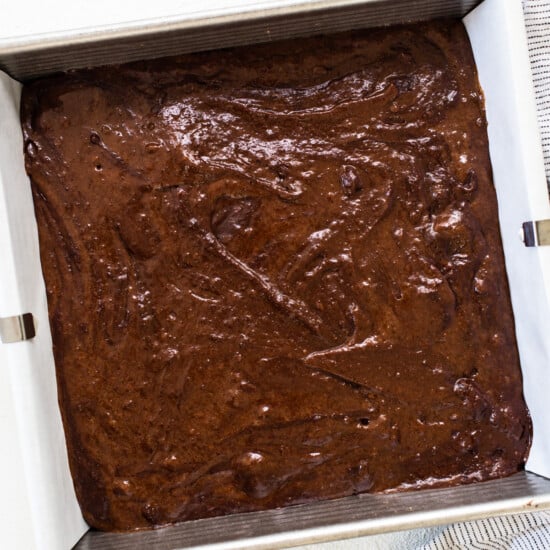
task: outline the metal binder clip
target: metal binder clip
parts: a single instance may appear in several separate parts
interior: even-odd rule
[[[30,312],[24,314],[15,316],[0,318],[0,338],[3,343],[12,343],[27,340],[32,338],[36,335],[33,316]]]
[[[529,247],[550,245],[550,219],[545,220],[523,222],[523,241],[525,246]]]

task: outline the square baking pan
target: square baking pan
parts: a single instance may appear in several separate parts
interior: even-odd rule
[[[531,81],[520,0],[385,0],[297,1],[263,2],[262,9],[236,2],[224,2],[225,10],[198,10],[192,14],[56,33],[0,40],[0,68],[19,82],[71,68],[118,63],[181,53],[309,35],[446,17],[464,17],[486,98],[490,151],[499,204],[499,215],[524,380],[525,394],[534,422],[534,441],[526,471],[504,479],[445,489],[393,494],[368,494],[274,510],[191,521],[159,530],[126,534],[87,532],[77,545],[79,549],[181,548],[200,545],[212,548],[268,548],[326,541],[539,509],[550,509],[550,421],[544,407],[550,391],[550,345],[545,336],[550,329],[550,247],[525,247],[518,236],[523,223],[550,217],[550,212]],[[25,489],[0,508],[6,527],[0,535],[0,546],[13,547],[12,541],[28,540],[28,548],[70,548],[87,529],[79,515],[69,473],[56,393],[45,293],[39,264],[37,234],[28,181],[24,173],[21,138],[16,115],[21,85],[5,77],[0,80],[0,241],[0,319],[32,312],[37,335],[30,340],[0,345],[0,424],[15,449],[0,458],[4,488],[19,476]]]

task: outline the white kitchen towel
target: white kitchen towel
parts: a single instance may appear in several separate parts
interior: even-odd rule
[[[550,549],[550,511],[499,517],[432,528],[369,536],[335,543],[325,543],[300,547],[300,550],[546,550]]]
[[[429,543],[420,546],[421,550],[468,550],[472,549],[485,550],[541,550],[550,549],[550,512],[540,512],[485,519],[473,522],[468,522],[450,525],[437,533]]]
[[[529,52],[537,105],[539,125],[544,153],[547,179],[550,179],[550,0],[523,0],[524,14],[529,47]]]

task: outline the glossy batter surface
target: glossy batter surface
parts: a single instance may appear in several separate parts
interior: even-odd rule
[[[129,530],[213,515],[263,509],[371,491],[399,490],[466,483],[508,475],[522,468],[530,443],[530,422],[524,401],[489,161],[483,101],[466,33],[460,22],[446,21],[186,56],[168,60],[71,73],[24,86],[22,114],[27,168],[32,180],[55,351],[60,399],[76,491],[87,521],[99,529]]]

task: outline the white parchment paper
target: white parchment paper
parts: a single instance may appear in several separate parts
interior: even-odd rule
[[[68,466],[64,437],[59,413],[45,291],[39,261],[37,230],[28,179],[24,170],[23,147],[19,121],[20,85],[0,72],[0,317],[32,312],[37,320],[37,337],[31,341],[0,346],[0,427],[4,447],[0,455],[2,542],[6,548],[33,548],[62,550],[71,547],[87,529],[76,500]],[[550,478],[550,414],[546,405],[550,397],[550,248],[526,248],[518,237],[522,223],[528,220],[550,218],[550,211],[530,77],[525,34],[520,0],[487,0],[465,19],[486,97],[491,157],[499,202],[500,219],[524,379],[524,390],[534,423],[534,439],[527,469]]]
[[[30,341],[0,345],[0,432],[2,439],[0,458],[0,516],[2,548],[61,550],[71,548],[87,529],[76,500],[69,470],[65,442],[57,400],[56,381],[51,339],[48,323],[46,296],[39,259],[38,238],[29,181],[24,170],[23,142],[19,120],[20,85],[0,72],[0,318],[32,311],[36,322],[37,336]]]
[[[498,199],[500,224],[515,320],[518,345],[524,380],[524,392],[533,420],[533,442],[527,466],[528,470],[550,478],[550,324],[550,247],[526,248],[518,236],[524,221],[550,218],[550,205],[546,183],[542,150],[536,113],[521,0],[487,0],[464,19],[473,48],[481,85],[485,93],[491,161]]]

